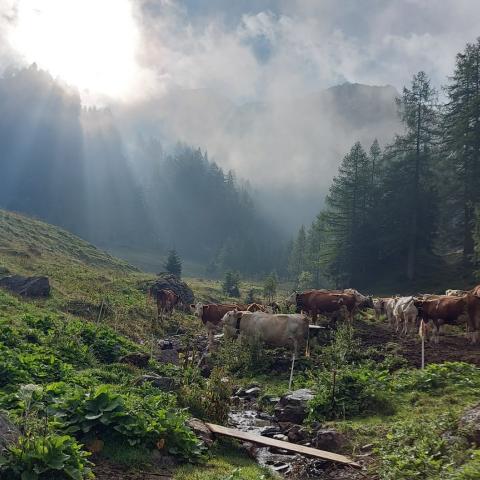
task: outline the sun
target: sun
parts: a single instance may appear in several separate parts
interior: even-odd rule
[[[17,11],[17,21],[9,36],[10,43],[26,62],[33,63],[59,77],[67,83],[77,87],[81,93],[111,97],[127,97],[134,87],[134,82],[138,69],[135,59],[139,36],[132,10],[131,0],[19,0]]]

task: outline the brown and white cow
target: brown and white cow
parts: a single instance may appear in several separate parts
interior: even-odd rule
[[[200,319],[207,329],[208,335],[209,350],[213,345],[214,334],[220,332],[222,327],[221,322],[222,318],[228,311],[239,310],[239,306],[234,304],[206,304],[198,303],[191,306],[194,310],[194,314]]]
[[[253,312],[229,311],[224,316],[222,320],[223,330],[226,338],[236,338],[240,335],[252,338],[257,338],[266,344],[276,347],[289,347],[293,349],[293,352],[297,357],[299,352],[304,350],[308,356],[309,323],[308,319],[305,315],[299,314],[271,314],[263,312]]]
[[[416,300],[415,303],[418,309],[420,318],[422,318],[429,328],[433,326],[433,339],[435,343],[439,343],[439,335],[443,325],[457,325],[466,324],[471,337],[472,343],[476,343],[478,339],[478,332],[480,325],[480,298],[470,294],[459,297],[449,296],[439,297],[434,299]]]
[[[377,322],[379,321],[382,314],[386,314],[386,303],[388,299],[384,298],[373,298],[372,300],[373,304],[373,308],[375,313],[375,318]]]
[[[245,311],[252,312],[256,312],[258,311],[266,313],[273,313],[268,311],[266,306],[256,303],[252,303],[250,304],[249,304],[245,310]]]

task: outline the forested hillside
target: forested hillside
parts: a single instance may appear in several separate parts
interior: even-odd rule
[[[445,86],[445,101],[439,100],[439,94],[424,72],[417,73],[397,101],[404,132],[382,148],[377,141],[365,146],[357,141],[343,160],[326,199],[326,206],[307,230],[303,226],[291,248],[289,267],[290,277],[305,286],[327,285],[373,287],[379,290],[398,287],[419,288],[431,287],[441,289],[447,279],[451,284],[461,286],[469,283],[477,268],[480,243],[480,40],[473,44],[468,44],[463,52],[457,55],[455,70]],[[388,276],[388,285],[382,284]]]
[[[0,151],[1,165],[0,188],[0,207],[33,215],[69,230],[104,248],[123,247],[154,250],[160,257],[173,246],[185,257],[209,266],[210,273],[231,268],[240,270],[247,274],[266,272],[279,265],[277,261],[282,249],[282,238],[268,220],[257,211],[247,187],[237,183],[233,172],[225,172],[202,151],[186,146],[179,146],[166,155],[153,140],[142,147],[143,155],[148,157],[148,163],[129,157],[113,116],[107,109],[82,108],[79,96],[33,65],[29,68],[9,72],[0,79]]]

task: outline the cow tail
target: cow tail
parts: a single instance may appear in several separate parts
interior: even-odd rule
[[[306,348],[305,355],[308,359],[310,356],[310,327],[308,324],[307,333],[307,337]]]

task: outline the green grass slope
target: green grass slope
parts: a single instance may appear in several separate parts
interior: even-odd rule
[[[184,384],[182,368],[161,365],[152,359],[144,369],[117,362],[123,354],[135,352],[150,352],[151,335],[161,336],[163,332],[157,323],[155,306],[147,301],[146,286],[155,277],[144,273],[60,228],[18,214],[0,210],[0,274],[47,275],[53,287],[49,299],[23,299],[0,289],[0,415],[6,415],[20,427],[22,434],[21,447],[0,459],[0,478],[20,478],[28,462],[31,468],[47,469],[44,474],[33,477],[39,480],[52,480],[52,469],[69,470],[69,475],[60,472],[55,478],[90,478],[84,452],[99,439],[105,444],[102,452],[90,458],[98,467],[91,466],[100,480],[122,478],[126,467],[133,467],[132,478],[145,478],[145,470],[156,474],[150,453],[155,450],[168,451],[181,459],[197,460],[196,441],[184,424],[184,419],[189,416],[173,392],[165,393],[149,385],[139,386],[136,381],[143,373],[171,374]],[[220,448],[202,465],[173,468],[173,477],[183,480],[198,478],[227,478],[239,467],[253,479],[261,476],[264,472],[242,454],[225,452]],[[203,333],[201,327],[193,317],[178,313],[170,322],[190,323],[194,333]],[[196,293],[201,300],[208,293],[215,296],[214,285]],[[65,465],[48,464],[53,456],[65,459]],[[39,449],[49,448],[52,455],[37,454]],[[102,466],[107,461],[109,474],[103,475]],[[95,407],[100,409],[94,416],[88,411]],[[50,410],[57,410],[58,416],[52,418]],[[72,421],[80,423],[71,428]]]

